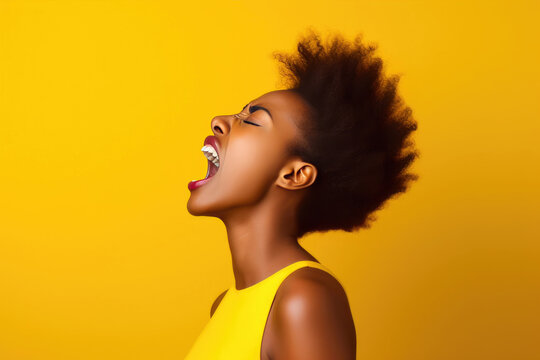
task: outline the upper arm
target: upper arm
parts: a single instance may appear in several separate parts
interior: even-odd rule
[[[225,291],[220,294],[213,303],[210,310],[210,316],[211,318],[217,308],[222,299],[225,295],[227,291],[226,289]]]
[[[353,319],[345,292],[339,283],[327,273],[320,271],[317,275],[311,270],[311,275],[306,276],[299,274],[294,276],[278,294],[275,300],[272,321],[275,325],[272,332],[276,341],[275,347],[272,352],[276,360],[284,359],[309,360],[349,359],[354,360],[356,356],[356,336]]]

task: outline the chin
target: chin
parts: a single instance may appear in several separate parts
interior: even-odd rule
[[[196,216],[216,216],[212,210],[211,208],[211,204],[206,205],[198,203],[194,196],[192,195],[189,199],[187,203],[187,210],[191,215]]]
[[[200,216],[205,215],[203,210],[199,207],[201,206],[197,206],[196,202],[192,199],[192,197],[191,195],[187,203],[187,210],[189,213],[190,214],[194,216]]]

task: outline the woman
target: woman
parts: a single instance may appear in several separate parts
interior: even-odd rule
[[[319,35],[312,31],[299,41],[296,55],[274,54],[284,66],[283,74],[289,88],[270,92],[250,101],[238,114],[217,116],[210,123],[214,135],[206,138],[202,150],[209,162],[206,179],[189,182],[190,197],[187,206],[190,215],[218,217],[225,224],[231,253],[235,284],[218,296],[210,309],[211,318],[191,349],[185,360],[214,359],[355,359],[356,348],[355,328],[345,290],[330,270],[298,244],[298,239],[309,232],[335,230],[352,231],[370,226],[375,211],[394,195],[406,191],[408,183],[419,176],[406,171],[418,155],[408,137],[417,127],[409,107],[404,106],[397,92],[398,77],[383,76],[381,59],[373,56],[374,46],[363,46],[359,35],[352,44],[339,35],[322,45]]]

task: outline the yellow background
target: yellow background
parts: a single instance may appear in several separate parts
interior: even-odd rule
[[[190,216],[186,209],[189,180],[205,177],[207,163],[200,151],[204,137],[211,134],[210,121],[214,115],[237,113],[249,101],[278,87],[279,75],[271,51],[292,51],[300,34],[310,25],[324,34],[336,30],[350,38],[362,32],[366,42],[377,43],[388,74],[401,74],[400,91],[420,125],[415,137],[421,156],[413,170],[421,176],[408,193],[388,202],[371,229],[355,233],[333,232],[306,236],[301,243],[339,276],[349,296],[358,335],[358,359],[539,359],[540,320],[539,151],[540,106],[539,7],[535,1],[226,1],[12,1],[0,0],[0,358],[4,360],[87,359],[182,359],[208,319],[214,297],[234,282],[224,224],[215,218]]]

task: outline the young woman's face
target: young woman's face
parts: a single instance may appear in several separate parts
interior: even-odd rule
[[[255,205],[264,197],[268,195],[289,157],[287,146],[301,134],[297,126],[305,114],[306,104],[300,96],[289,90],[279,90],[267,93],[251,101],[239,114],[217,116],[211,120],[211,125],[219,159],[219,166],[216,173],[200,186],[191,189],[191,194],[187,206],[189,212],[193,215],[219,216],[234,208]],[[215,166],[207,159],[209,168]]]

